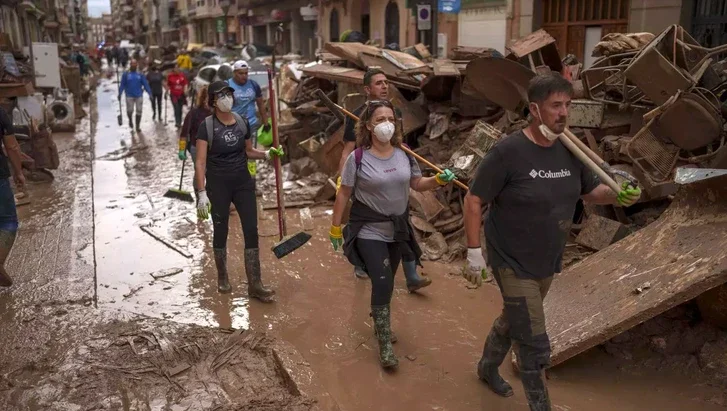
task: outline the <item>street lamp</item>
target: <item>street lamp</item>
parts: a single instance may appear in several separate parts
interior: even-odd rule
[[[219,3],[224,15],[223,20],[223,45],[226,45],[228,41],[227,17],[231,6],[231,1],[229,0],[220,0],[220,2]]]

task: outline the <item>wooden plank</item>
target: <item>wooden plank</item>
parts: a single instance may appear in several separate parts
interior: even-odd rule
[[[515,55],[518,59],[524,57],[529,54],[550,44],[555,43],[555,39],[543,29],[539,29],[539,30],[519,39],[510,45],[508,49],[511,53]]]
[[[363,79],[365,72],[357,69],[340,67],[324,64],[319,64],[314,66],[302,68],[301,71],[305,74],[312,77],[321,78],[332,81],[339,81],[356,84],[363,84]]]
[[[441,204],[432,191],[421,192],[421,193],[410,189],[410,201],[415,210],[419,211],[427,222],[431,222],[438,217],[441,212],[445,210],[445,207]]]
[[[438,59],[433,61],[433,67],[434,75],[439,76],[459,76],[460,72],[456,65],[452,61],[448,59]]]
[[[545,301],[546,325],[552,348],[551,364],[556,365],[684,302],[691,300],[706,291],[727,282],[727,219],[727,176],[702,181],[681,187],[671,205],[658,220],[637,232],[576,264],[557,276]],[[651,287],[638,295],[634,291],[648,283]]]
[[[367,52],[371,54],[375,54],[380,53],[380,49],[374,46],[370,46],[359,43],[328,42],[324,44],[324,50],[330,53],[340,57],[360,67],[364,67],[359,57],[359,53],[363,52]]]

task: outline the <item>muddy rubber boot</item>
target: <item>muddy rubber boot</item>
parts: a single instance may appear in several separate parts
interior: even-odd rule
[[[134,129],[134,125],[132,120],[133,120],[132,114],[128,114],[128,122],[129,126],[132,130]]]
[[[140,127],[141,119],[141,115],[136,115],[135,120],[136,118],[136,132],[141,131]]]
[[[11,278],[6,271],[4,265],[16,239],[16,232],[0,230],[0,287],[10,287],[13,283]]]
[[[392,344],[396,343],[398,341],[398,337],[396,335],[392,330],[390,333],[390,339]],[[378,338],[376,329],[374,326],[374,336]],[[373,313],[370,313],[370,317],[374,318],[373,317]]]
[[[357,278],[362,279],[367,279],[368,277],[367,273],[360,267],[354,267],[354,274]]]
[[[264,287],[261,278],[261,270],[259,256],[259,249],[255,248],[256,249],[245,249],[244,253],[245,263],[245,267],[248,283],[248,295],[253,298],[256,298],[262,302],[268,303],[274,301],[272,297],[275,295],[275,291]]]
[[[379,348],[379,356],[380,362],[383,368],[393,368],[398,366],[398,359],[393,350],[391,338],[390,321],[390,309],[389,305],[384,305],[382,306],[371,306],[374,323],[375,332],[378,340]]]
[[[483,350],[483,354],[477,366],[477,371],[479,379],[485,382],[493,392],[504,397],[508,397],[513,395],[513,390],[509,383],[502,378],[499,373],[499,367],[504,360],[512,344],[510,339],[507,335],[507,324],[498,316],[488,336]]]
[[[214,254],[214,258],[218,274],[218,291],[221,293],[228,293],[232,290],[228,280],[227,259],[227,252],[226,248],[214,248],[213,250]]]
[[[418,274],[416,268],[416,261],[402,261],[402,265],[407,284],[407,288],[409,292],[413,292],[417,290],[431,285],[432,280],[427,277],[423,277]]]
[[[156,119],[156,111],[153,112],[152,120],[155,121]]]
[[[551,411],[551,404],[547,388],[544,381],[543,373],[541,369],[521,369],[520,374],[524,389],[531,411]]]

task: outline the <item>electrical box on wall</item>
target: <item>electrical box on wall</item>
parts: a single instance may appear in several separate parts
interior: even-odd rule
[[[61,88],[61,83],[58,43],[32,43],[35,73],[35,77],[36,87],[43,88]],[[29,54],[26,46],[24,52]]]

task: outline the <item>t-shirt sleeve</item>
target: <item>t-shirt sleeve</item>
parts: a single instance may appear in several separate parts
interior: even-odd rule
[[[2,127],[3,136],[13,135],[15,132],[12,120],[5,109],[0,108],[0,127]]]
[[[508,174],[501,154],[496,146],[487,153],[478,167],[474,180],[470,186],[470,192],[480,198],[483,202],[488,203],[492,202],[501,191],[507,182]]]
[[[355,149],[347,158],[344,165],[342,172],[341,179],[341,185],[349,187],[353,187],[355,184],[357,171],[355,161]]]
[[[601,182],[597,175],[590,169],[583,164],[581,164],[581,195],[589,194],[591,192],[599,185],[601,184]]]
[[[251,79],[252,84],[255,94],[256,99],[258,98],[262,98],[262,91],[260,85],[256,82],[252,80]]]
[[[207,130],[206,123],[206,119],[199,124],[199,126],[197,132],[197,140],[201,140],[207,142],[208,140]]]
[[[413,157],[405,153],[404,153],[409,162],[410,166],[411,174],[411,179],[422,177],[422,173],[418,163]]]

